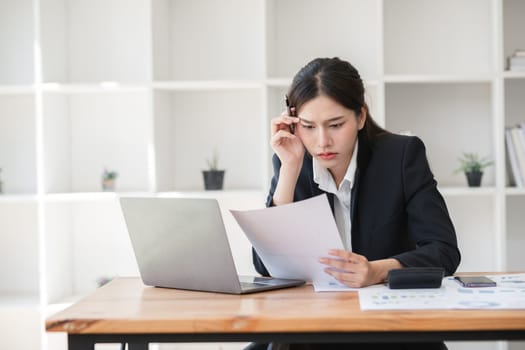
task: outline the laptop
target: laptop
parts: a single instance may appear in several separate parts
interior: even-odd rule
[[[241,294],[258,292],[301,285],[305,281],[251,276],[238,276],[217,200],[206,198],[176,198],[122,197],[119,200],[143,283],[151,286],[222,293]]]

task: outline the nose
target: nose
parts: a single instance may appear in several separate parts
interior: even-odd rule
[[[325,148],[331,145],[331,139],[328,131],[326,128],[320,127],[322,128],[318,128],[319,132],[318,137],[318,143],[320,148]]]

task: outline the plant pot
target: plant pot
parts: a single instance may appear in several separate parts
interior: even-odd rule
[[[208,171],[202,171],[204,180],[205,188],[205,190],[220,190],[223,188],[223,184],[225,171],[223,170],[212,170]]]
[[[115,179],[106,179],[102,181],[102,187],[103,191],[107,192],[110,191],[115,191]]]
[[[465,174],[467,178],[468,186],[471,187],[480,187],[481,185],[481,181],[483,173],[484,172],[466,172]]]

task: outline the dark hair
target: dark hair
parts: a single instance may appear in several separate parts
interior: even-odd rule
[[[365,91],[363,82],[356,68],[348,62],[335,57],[333,58],[316,58],[304,66],[295,76],[288,92],[288,96],[290,104],[295,107],[296,111],[300,110],[305,103],[318,96],[324,95],[329,97],[346,108],[352,110],[358,117],[361,113],[361,108],[364,107],[367,113],[367,116],[364,127],[358,132],[370,139],[387,132],[377,124],[370,115],[368,106],[365,101],[364,95]]]

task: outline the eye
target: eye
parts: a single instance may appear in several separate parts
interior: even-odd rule
[[[308,129],[309,130],[314,128],[314,126],[312,125],[301,124],[301,127],[305,129]]]
[[[340,122],[342,123],[331,124],[330,127],[336,129],[341,127],[344,123],[345,122]]]

